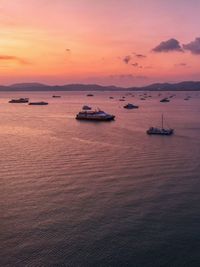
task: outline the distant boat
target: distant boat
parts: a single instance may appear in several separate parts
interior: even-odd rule
[[[51,97],[56,98],[60,98],[62,96],[58,95],[54,95]]]
[[[120,99],[118,100],[120,101],[124,101],[126,100],[122,98]]]
[[[164,128],[164,118],[162,113],[161,123],[161,125],[162,123],[161,128],[151,127],[147,130],[147,134],[150,135],[172,135],[174,133],[174,129],[168,128]]]
[[[192,97],[188,96],[184,98],[184,100],[188,100]]]
[[[89,97],[95,96],[92,94],[87,94],[88,98]]]
[[[30,102],[29,105],[48,105],[48,102],[41,101],[39,102]]]
[[[29,98],[20,98],[18,99],[13,99],[8,102],[10,103],[28,103],[29,102]]]
[[[126,109],[135,109],[139,108],[139,106],[128,103],[128,104],[123,107]]]
[[[101,110],[96,110],[98,111],[81,111],[76,115],[76,119],[79,120],[83,120],[100,121],[109,121],[114,120],[115,116],[113,115],[111,115]]]
[[[163,103],[165,102],[169,102],[171,101],[167,98],[164,98],[159,101]]]
[[[82,108],[82,110],[91,110],[92,108],[86,105],[85,104]]]
[[[141,98],[139,99],[141,100],[147,100],[143,97]]]
[[[112,99],[115,98],[111,96],[108,98]]]

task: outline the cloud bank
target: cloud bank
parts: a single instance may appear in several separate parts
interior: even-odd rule
[[[198,37],[193,41],[191,41],[191,42],[187,44],[183,44],[183,48],[186,50],[190,51],[191,53],[196,55],[200,55],[200,37]]]
[[[173,52],[171,51],[179,52],[183,52],[183,50],[178,40],[177,40],[173,38],[170,39],[166,41],[161,42],[159,45],[152,49],[153,52],[158,52],[156,53],[165,52]]]

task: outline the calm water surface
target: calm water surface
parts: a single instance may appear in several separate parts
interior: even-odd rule
[[[117,100],[126,93],[95,92],[93,97],[86,97],[86,92],[61,92],[62,98],[52,99],[52,92],[22,93],[0,93],[0,183],[1,219],[0,223],[1,236],[0,267],[47,266],[151,266],[200,266],[200,118],[200,94],[195,92],[191,93],[192,98],[188,101],[183,100],[187,93],[180,92],[168,103],[159,103],[158,92],[151,93],[152,97],[144,101],[140,100],[139,93],[134,96],[126,96],[125,103]],[[117,116],[115,121],[106,123],[84,122],[76,121],[74,117],[84,104],[98,107]],[[156,136],[149,136],[145,134],[147,127],[159,125],[162,112],[166,119],[166,123],[175,129],[175,135],[170,137]],[[32,100],[42,100],[50,102],[48,106],[29,106],[25,104],[8,104],[8,100],[14,97],[28,97]],[[137,110],[124,110],[123,105],[128,102],[137,104],[141,107]],[[114,95],[114,100],[108,97]],[[163,96],[171,94],[166,92]]]

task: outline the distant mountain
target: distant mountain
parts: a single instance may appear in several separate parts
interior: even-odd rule
[[[124,90],[125,88],[118,87],[114,86],[102,86],[94,84],[78,84],[58,85],[53,85],[53,86],[37,83],[21,83],[17,84],[14,84],[3,88],[1,89],[0,87],[0,91],[117,91]]]
[[[48,87],[47,85],[39,83],[18,83],[16,84],[11,85],[8,87],[15,88],[33,88],[44,87]]]
[[[200,89],[200,81],[183,81],[185,82],[175,83],[157,83],[149,85],[144,87],[140,87],[139,89],[141,90],[150,91],[199,91]],[[133,87],[131,88],[127,88],[130,90],[138,90],[138,88]]]
[[[21,83],[15,84],[8,86],[0,86],[0,91],[120,91],[124,90],[133,91],[200,91],[200,81],[183,81],[185,82],[175,83],[157,83],[142,87],[129,87],[129,88],[113,86],[103,86],[95,84],[77,84],[57,85],[52,85],[54,86],[38,83]]]

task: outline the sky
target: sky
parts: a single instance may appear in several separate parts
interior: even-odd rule
[[[96,83],[104,85],[131,86],[141,86],[156,82],[177,82],[185,80],[200,80],[200,32],[199,28],[200,22],[200,0],[194,0],[147,0],[11,0],[0,0],[0,84],[9,84],[21,82],[38,82],[50,84],[85,83]]]

